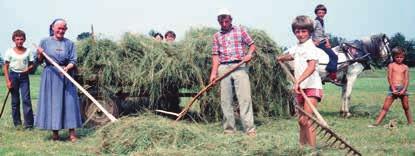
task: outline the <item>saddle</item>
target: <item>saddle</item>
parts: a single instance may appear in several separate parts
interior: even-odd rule
[[[363,45],[363,42],[359,40],[355,40],[351,41],[347,41],[340,44],[340,47],[342,51],[346,53],[346,52],[350,55],[346,55],[347,57],[351,56],[351,58],[347,58],[351,61],[349,62],[357,62],[361,63],[364,67],[364,70],[372,69],[371,68],[369,63],[370,59],[370,53],[367,53]],[[356,50],[351,50],[354,48]]]
[[[348,66],[356,62],[358,62],[362,64],[364,68],[364,70],[371,69],[369,62],[370,60],[370,53],[367,53],[365,49],[362,41],[358,40],[354,40],[350,41],[347,41],[340,44],[337,50],[341,53],[344,53],[347,59],[347,61],[338,64],[338,72],[344,71],[343,72],[347,71]],[[325,84],[325,82],[330,82],[338,86],[341,86],[345,84],[346,78],[344,74],[342,77],[338,77],[338,81],[334,81],[327,77],[322,77],[322,83]]]

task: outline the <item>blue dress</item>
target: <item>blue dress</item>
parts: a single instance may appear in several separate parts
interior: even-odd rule
[[[64,75],[60,74],[59,70],[50,63],[44,58],[46,65],[42,73],[40,87],[36,117],[35,122],[35,126],[40,129],[53,130],[68,129],[81,127],[82,123],[80,112],[79,100],[76,87],[73,83],[68,80]],[[70,63],[76,65],[76,51],[74,43],[68,39],[65,38],[60,41],[56,40],[52,37],[44,38],[40,43],[40,47],[44,49],[44,52],[54,60],[58,64],[63,67]],[[72,69],[69,73],[71,76],[75,74]]]

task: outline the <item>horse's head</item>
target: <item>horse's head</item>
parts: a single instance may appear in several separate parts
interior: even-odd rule
[[[376,35],[373,35],[369,38],[364,39],[362,40],[364,44],[364,48],[366,52],[370,53],[372,64],[379,67],[382,66],[383,66],[388,63],[391,59],[389,43],[389,38],[384,34],[380,34]]]

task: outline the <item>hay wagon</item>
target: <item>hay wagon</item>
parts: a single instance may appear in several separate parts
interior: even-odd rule
[[[192,29],[186,33],[184,39],[174,44],[158,42],[144,35],[129,33],[125,33],[120,41],[115,42],[108,39],[90,39],[82,40],[77,43],[79,74],[79,82],[110,112],[117,117],[124,114],[131,113],[141,110],[151,110],[160,109],[178,113],[181,109],[179,105],[181,97],[190,97],[205,86],[209,80],[211,57],[211,45],[212,35],[218,30],[210,28],[201,28],[199,29]],[[265,32],[258,30],[250,30],[250,34],[255,41],[257,49],[255,58],[250,63],[251,84],[254,111],[257,116],[268,116],[283,115],[289,103],[292,103],[291,94],[287,88],[287,82],[281,70],[276,63],[274,57],[282,51],[276,44]],[[217,86],[200,98],[198,102],[200,109],[198,115],[204,119],[211,120],[221,120],[221,114],[219,92]],[[103,124],[109,121],[103,113],[96,110],[95,106],[88,99],[81,96],[82,104],[82,110],[84,117],[94,124]]]
[[[111,92],[104,87],[98,85],[101,77],[97,75],[102,74],[102,71],[98,71],[97,73],[93,74],[88,77],[84,77],[83,73],[88,72],[80,69],[77,77],[77,81],[93,96],[94,96],[99,103],[110,113],[117,118],[123,115],[129,114],[133,114],[150,108],[155,109],[160,109],[167,110],[173,112],[179,112],[180,108],[179,104],[182,97],[191,97],[197,94],[196,93],[187,91],[183,92],[178,88],[172,88],[162,94],[153,104],[155,107],[151,106],[151,93],[150,93],[144,89],[141,89],[138,94],[124,91],[120,90],[116,92]],[[84,95],[80,93],[81,109],[81,113],[85,121],[90,125],[94,126],[98,125],[102,125],[110,121],[103,112],[98,109],[93,102]]]

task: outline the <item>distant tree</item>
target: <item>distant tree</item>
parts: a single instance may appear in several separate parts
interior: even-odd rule
[[[89,32],[84,32],[80,34],[77,36],[77,39],[78,41],[91,37],[91,33]]]
[[[329,41],[332,47],[333,47],[337,46],[346,41],[346,39],[341,37],[330,34],[329,35]]]
[[[412,51],[414,50],[415,42],[414,40],[406,40],[405,36],[404,35],[400,33],[397,33],[391,37],[390,40],[390,44],[391,48],[393,48],[397,46],[399,46],[403,48],[407,51]]]
[[[397,46],[399,46],[403,48],[406,52],[407,56],[406,55],[405,63],[409,66],[414,67],[415,65],[415,41],[413,40],[406,40],[405,36],[401,33],[398,32],[390,38],[390,48],[392,49]]]

